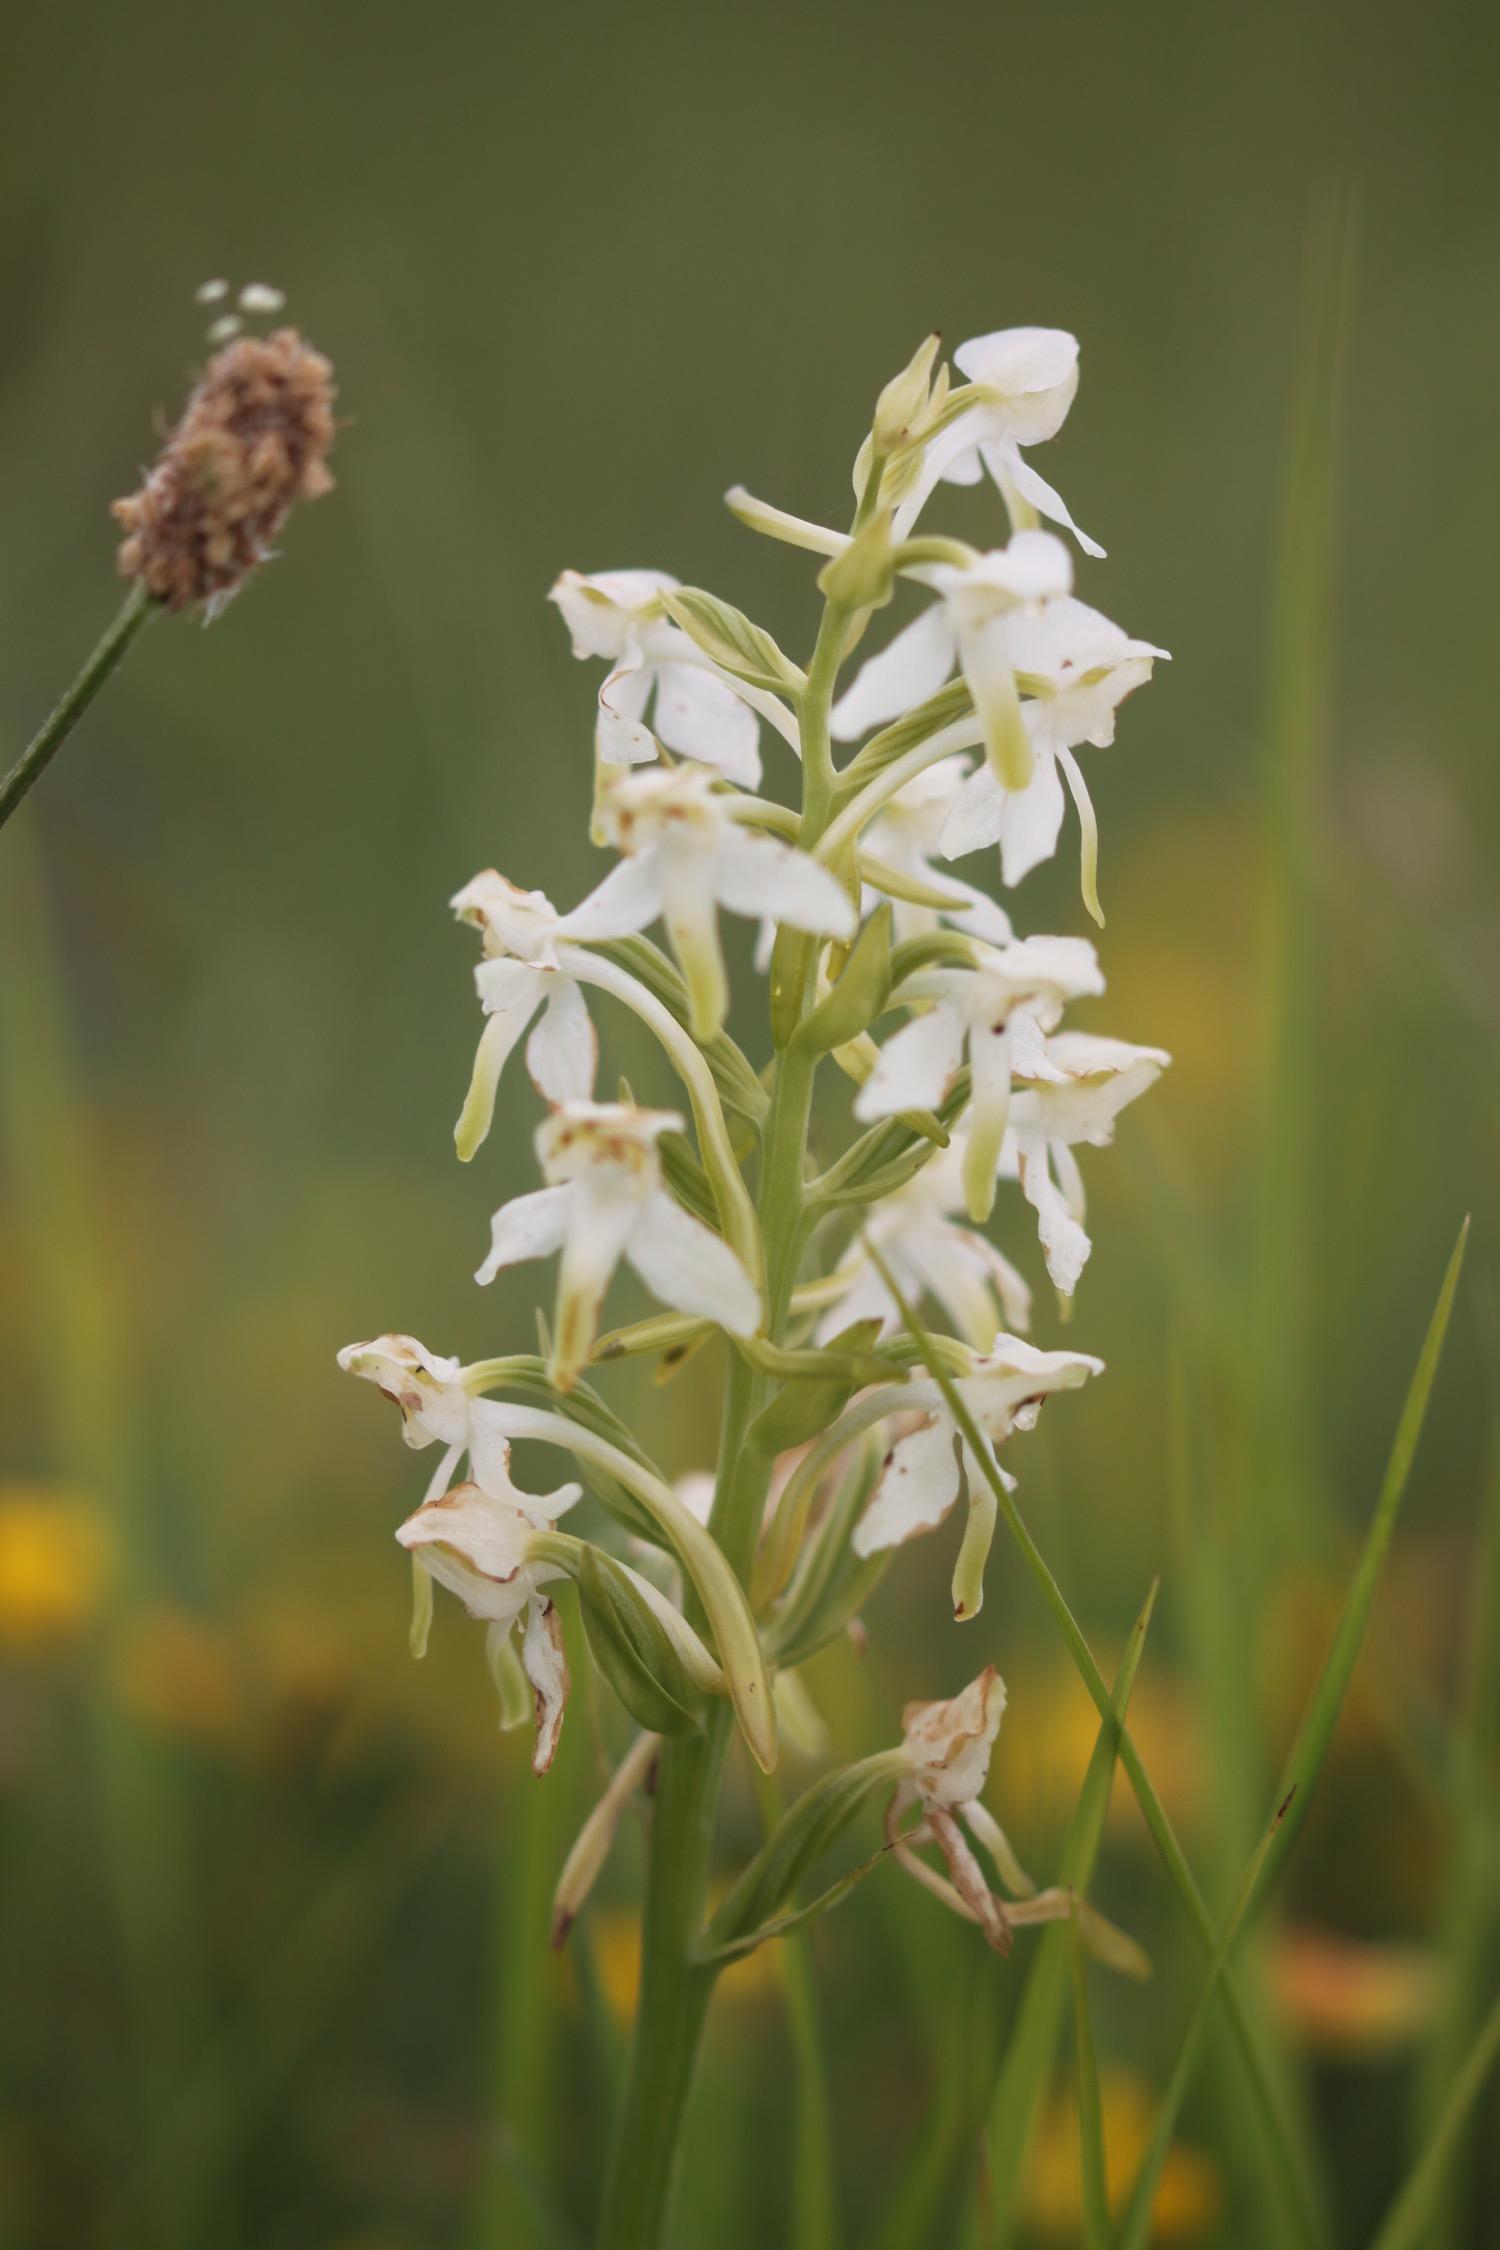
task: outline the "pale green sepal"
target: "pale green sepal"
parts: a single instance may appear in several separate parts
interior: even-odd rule
[[[502,1731],[512,1731],[529,1723],[533,1716],[533,1696],[514,1642],[511,1626],[490,1624],[486,1638],[486,1658],[500,1704],[499,1725]]]
[[[984,1574],[997,1521],[997,1502],[986,1484],[976,1484],[971,1478],[966,1528],[953,1574],[952,1595],[955,1621],[970,1622],[981,1610],[984,1594]]]
[[[879,508],[858,535],[818,573],[817,586],[830,603],[852,611],[883,607],[890,602],[894,589],[890,509]]]
[[[734,607],[702,589],[685,587],[663,593],[662,601],[669,614],[709,659],[749,685],[775,693],[799,693],[806,685],[805,675],[780,649],[773,638]]]
[[[412,1579],[412,1612],[409,1633],[409,1644],[412,1656],[419,1660],[426,1656],[434,1609],[433,1580],[416,1550],[411,1555]]]
[[[897,449],[919,421],[923,419],[928,408],[931,373],[942,339],[935,331],[924,338],[905,368],[885,385],[880,394],[872,421],[871,436],[873,454],[884,457]]]

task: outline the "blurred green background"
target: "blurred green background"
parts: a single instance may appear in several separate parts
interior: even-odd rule
[[[211,631],[159,624],[0,845],[0,2245],[375,2250],[560,2242],[590,2217],[631,1981],[633,1842],[561,1964],[545,1952],[547,1896],[617,1720],[579,1693],[555,1774],[533,1788],[520,1741],[497,1736],[478,1632],[444,1602],[425,1668],[406,1656],[407,1567],[389,1535],[426,1475],[333,1351],[387,1326],[464,1355],[528,1347],[534,1274],[473,1289],[491,1207],[532,1182],[533,1098],[518,1075],[472,1171],[451,1153],[478,1017],[448,894],[486,863],[569,903],[604,866],[584,841],[594,669],[574,665],[546,591],[558,570],[651,565],[715,587],[803,653],[815,620],[809,568],[734,526],[718,497],[736,479],[795,511],[840,521],[874,394],[924,334],[1051,322],[1083,340],[1081,397],[1045,468],[1111,559],[1080,566],[1083,596],[1175,654],[1094,765],[1110,994],[1090,1023],[1174,1050],[1170,1076],[1087,1168],[1096,1248],[1068,1335],[1110,1370],[1014,1449],[1022,1500],[1091,1637],[1117,1649],[1153,1572],[1166,1580],[1138,1697],[1141,1742],[1217,1907],[1229,1896],[1319,1656],[1459,1218],[1476,1213],[1471,1264],[1370,1651],[1282,1905],[1253,1970],[1348,2240],[1366,2237],[1494,1980],[1496,1581],[1473,1562],[1489,1454],[1500,1034],[1493,519],[1500,461],[1500,15],[1474,5],[728,7],[58,4],[7,22],[0,125],[0,763],[14,755],[115,605],[109,499],[129,489],[203,352],[192,289],[211,273],[274,282],[340,373],[338,493],[292,522],[281,559]],[[882,2250],[939,2241],[1021,1974],[884,1871],[818,1933],[844,2240]],[[870,1611],[871,1655],[829,1654],[812,1679],[844,1749],[889,1741],[906,1694],[948,1692],[993,1659],[1012,1688],[991,1802],[1044,1875],[1092,1740],[1088,1709],[1013,1558],[997,1548],[984,1616],[960,1635],[945,1619],[946,1539],[897,1570]],[[684,2249],[790,2242],[788,2043],[771,1963],[728,1980],[693,2121],[678,2238]],[[1117,2159],[1127,2166],[1190,2009],[1199,1961],[1137,1821],[1119,1805],[1098,1895],[1152,1947],[1156,1985],[1101,1993]],[[1157,2215],[1161,2240],[1276,2241],[1234,2061],[1210,2046]],[[1303,545],[1278,575],[1296,393],[1331,287],[1303,279],[1331,197],[1356,208],[1327,630],[1313,465],[1299,479]],[[703,1359],[667,1391],[618,1385],[674,1473],[712,1458],[716,1370]],[[1438,2242],[1484,2245],[1500,2234],[1500,2114],[1493,2091]],[[1062,2113],[1034,2158],[1026,2223],[1037,2242],[1078,2238]],[[1083,928],[1068,840],[1015,901],[1022,928]],[[630,1029],[608,1023],[604,1073],[665,1094]],[[1002,1203],[1000,1240],[1041,1281],[1031,1227]],[[760,992],[740,966],[737,1028],[761,1057]],[[948,520],[1000,535],[964,494]]]

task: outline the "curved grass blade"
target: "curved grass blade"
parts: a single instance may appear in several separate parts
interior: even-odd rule
[[[987,2242],[991,2250],[1004,2250],[1016,2228],[1020,2187],[1052,2067],[1065,2009],[1069,1927],[1059,1925],[1043,1934],[990,2105],[985,2137],[987,2168]],[[1060,1854],[1059,1882],[1082,1893],[1091,1881],[1106,1816],[1130,1698],[1159,1588],[1153,1583],[1126,1646]]]
[[[1147,2250],[1154,2201],[1176,2124],[1197,2058],[1214,1994],[1225,1971],[1235,1941],[1259,1885],[1263,1869],[1289,1810],[1289,1802],[1284,1800],[1242,1879],[1222,1935],[1216,1945],[1159,2111],[1151,2141],[1137,2177],[1116,2240],[1116,2250]]]
[[[1087,1984],[1087,1958],[1077,1918],[1067,1925],[1072,1959],[1080,2157],[1082,2250],[1108,2250],[1110,2235],[1108,2193],[1101,2093]]]
[[[1428,2143],[1371,2246],[1371,2250],[1425,2250],[1429,2222],[1438,2203],[1449,2166],[1459,2146],[1464,2127],[1500,2051],[1500,2000],[1498,1996],[1451,2088]]]
[[[1282,1774],[1281,1797],[1296,1793],[1291,1813],[1275,1834],[1260,1879],[1263,1891],[1274,1881],[1300,1829],[1310,1795],[1328,1753],[1360,1649],[1425,1418],[1467,1244],[1470,1221],[1466,1218],[1461,1226],[1406,1397],[1375,1511],[1334,1638],[1307,1714]]]
[[[995,1495],[1000,1512],[1053,1613],[1069,1652],[1100,1715],[1108,1715],[1109,1693],[1086,1639],[981,1439],[973,1419],[949,1373],[877,1250],[865,1237],[866,1247],[939,1387],[949,1411]],[[1267,2061],[1231,1971],[1226,1969],[1219,1985],[1234,2038],[1248,2075],[1267,2143],[1273,2178],[1294,2238],[1308,2250],[1316,2250],[1325,2236]],[[1219,1937],[1213,1915],[1128,1732],[1121,1737],[1119,1756],[1165,1867],[1206,1948],[1211,1952]]]

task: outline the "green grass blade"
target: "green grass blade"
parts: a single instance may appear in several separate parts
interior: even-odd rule
[[[1108,2250],[1110,2234],[1107,2171],[1103,2131],[1102,2101],[1087,1982],[1087,1959],[1077,1920],[1067,1924],[1072,1962],[1080,2151],[1082,2250]]]
[[[1500,2050],[1500,2000],[1498,1996],[1447,2095],[1426,2147],[1375,2238],[1370,2250],[1425,2250],[1430,2221],[1437,2206],[1450,2164],[1458,2150],[1466,2123]]]
[[[1492,1434],[1470,1595],[1465,1655],[1447,1770],[1447,1807],[1452,1842],[1440,1917],[1441,1951],[1445,1971],[1440,2013],[1419,2070],[1414,2103],[1413,2150],[1423,2144],[1434,2129],[1475,2027],[1484,1960],[1497,1917],[1491,1841],[1494,1795],[1491,1777],[1500,1765],[1500,1418],[1498,1414]],[[1466,2153],[1461,2149],[1450,2163],[1429,2229],[1432,2250],[1456,2250]],[[1500,1372],[1500,1337],[1488,1337],[1492,1376]]]
[[[1467,1217],[1460,1229],[1408,1391],[1371,1525],[1310,1707],[1282,1774],[1280,1793],[1283,1799],[1295,1791],[1291,1813],[1278,1830],[1261,1877],[1263,1891],[1273,1883],[1300,1829],[1313,1788],[1324,1764],[1356,1663],[1420,1437],[1450,1317],[1469,1232]]]
[[[990,2104],[985,2136],[987,2181],[985,2235],[987,2250],[1005,2250],[1017,2228],[1020,2191],[1065,2013],[1069,1929],[1060,1925],[1043,1934]],[[1126,1647],[1062,1848],[1058,1882],[1084,1894],[1091,1881],[1107,1811],[1130,1698],[1158,1593],[1153,1583]]]
[[[839,2239],[829,2089],[817,2012],[810,1951],[805,1933],[795,1932],[775,1947],[773,1958],[791,2042],[795,2076],[789,2250],[836,2250]],[[766,1837],[771,1835],[785,1810],[776,1778],[756,1772],[755,1787]]]
[[[1258,1848],[1242,1880],[1222,1934],[1212,1956],[1164,2095],[1146,2156],[1137,2175],[1116,2239],[1116,2250],[1147,2250],[1154,2201],[1181,2107],[1191,2079],[1214,1997],[1247,1911],[1256,1892],[1266,1859],[1289,1808],[1284,1802]]]
[[[1101,1717],[1108,1714],[1109,1693],[1089,1646],[1047,1564],[1025,1524],[953,1380],[876,1248],[865,1236],[865,1247],[913,1336],[957,1426],[996,1497],[997,1506],[1054,1615],[1065,1644]],[[1271,2175],[1296,2241],[1309,2247],[1321,2244],[1324,2233],[1267,2060],[1230,1969],[1220,1979],[1220,1991],[1236,2044],[1246,2068],[1271,2160]],[[1214,1918],[1128,1731],[1122,1735],[1119,1755],[1158,1851],[1205,1948],[1211,1953],[1219,1938]]]

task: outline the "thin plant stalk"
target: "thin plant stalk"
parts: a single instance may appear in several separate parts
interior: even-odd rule
[[[0,828],[5,824],[77,725],[159,607],[139,580],[133,584],[113,622],[36,735],[0,783]]]

